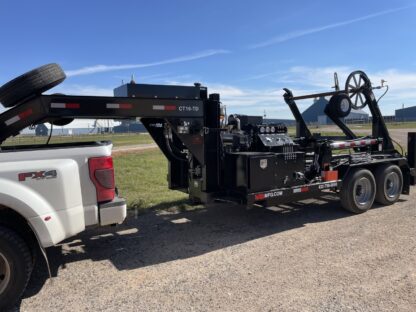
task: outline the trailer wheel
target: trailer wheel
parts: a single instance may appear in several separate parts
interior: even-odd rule
[[[0,87],[0,101],[4,107],[11,107],[21,103],[26,100],[34,96],[39,95],[62,82],[66,77],[65,73],[59,65],[52,63],[53,64],[48,64],[32,70],[8,82]]]
[[[198,198],[193,196],[189,196],[189,201],[190,205],[193,205],[194,206],[202,204],[202,201]]]
[[[399,167],[395,165],[386,164],[376,169],[375,175],[377,190],[375,200],[379,203],[383,205],[389,205],[393,204],[398,201],[403,187],[403,176],[401,171]]]
[[[369,170],[356,168],[351,170],[348,174],[343,183],[342,188],[340,193],[341,203],[343,208],[354,213],[362,213],[368,210],[372,207],[375,198],[376,190],[376,184],[375,179],[373,175]]]
[[[22,295],[27,285],[33,268],[32,256],[28,246],[21,237],[11,230],[4,227],[0,227],[0,310],[2,311],[14,305]]]

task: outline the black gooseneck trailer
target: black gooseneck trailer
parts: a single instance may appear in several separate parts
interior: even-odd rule
[[[294,96],[290,90],[285,89],[284,99],[296,119],[296,136],[291,139],[285,126],[281,124],[265,124],[262,117],[239,115],[224,116],[219,94],[208,94],[207,88],[200,85],[186,86],[149,85],[130,83],[114,89],[115,97],[91,96],[43,95],[46,86],[36,85],[31,92],[29,82],[33,82],[36,74],[45,74],[45,70],[23,76],[0,88],[0,100],[18,82],[25,95],[7,98],[7,106],[12,107],[0,115],[0,142],[15,135],[28,126],[46,122],[63,125],[77,118],[118,119],[140,117],[143,124],[168,160],[169,165],[168,188],[188,192],[192,201],[207,203],[215,200],[237,202],[248,206],[270,206],[321,195],[328,192],[339,193],[343,207],[355,213],[363,212],[372,207],[374,200],[385,205],[395,203],[401,194],[409,194],[411,185],[415,185],[416,149],[416,133],[409,133],[408,152],[407,157],[398,152],[394,146],[374,95],[371,83],[367,76],[361,71],[354,72],[348,77],[345,90],[338,90],[324,93]],[[342,138],[311,134],[297,107],[296,100],[315,98],[319,96],[332,97],[324,112],[346,134]],[[342,122],[352,109],[358,109],[365,106],[369,107],[372,117],[372,135],[360,139]]]

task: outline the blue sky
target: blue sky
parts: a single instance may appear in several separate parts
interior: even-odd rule
[[[416,2],[408,1],[262,1],[215,1],[103,1],[39,1],[1,0],[0,5],[0,84],[30,69],[49,62],[58,62],[69,75],[65,82],[52,91],[71,94],[111,95],[114,88],[134,74],[137,82],[150,83],[190,84],[201,81],[212,92],[219,92],[230,111],[251,114],[263,114],[264,109],[269,117],[292,117],[281,97],[283,87],[292,88],[296,93],[327,90],[332,84],[332,73],[337,70],[342,84],[350,71],[357,69],[365,70],[373,81],[387,80],[391,90],[380,104],[384,114],[393,114],[396,107],[416,105]],[[303,102],[300,107],[306,108],[311,102]]]

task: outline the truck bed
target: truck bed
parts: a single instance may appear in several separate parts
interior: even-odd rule
[[[112,141],[96,141],[94,142],[86,142],[54,144],[21,145],[17,146],[5,146],[0,148],[0,171],[3,167],[3,170],[12,166],[19,166],[19,163],[24,164],[29,162],[47,160],[72,160],[77,163],[82,199],[82,203],[84,207],[85,217],[85,226],[98,224],[96,189],[89,176],[88,159],[92,157],[96,157],[111,156],[112,145]]]
[[[86,142],[77,142],[65,143],[43,144],[38,144],[20,145],[0,146],[0,153],[14,152],[23,151],[39,150],[56,149],[80,148],[86,147],[107,146],[113,143],[110,141],[90,141]]]

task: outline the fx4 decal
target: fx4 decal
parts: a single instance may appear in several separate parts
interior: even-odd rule
[[[40,180],[47,179],[57,178],[57,171],[55,170],[50,170],[48,171],[26,172],[18,174],[18,180],[21,182],[25,181],[28,179]]]

